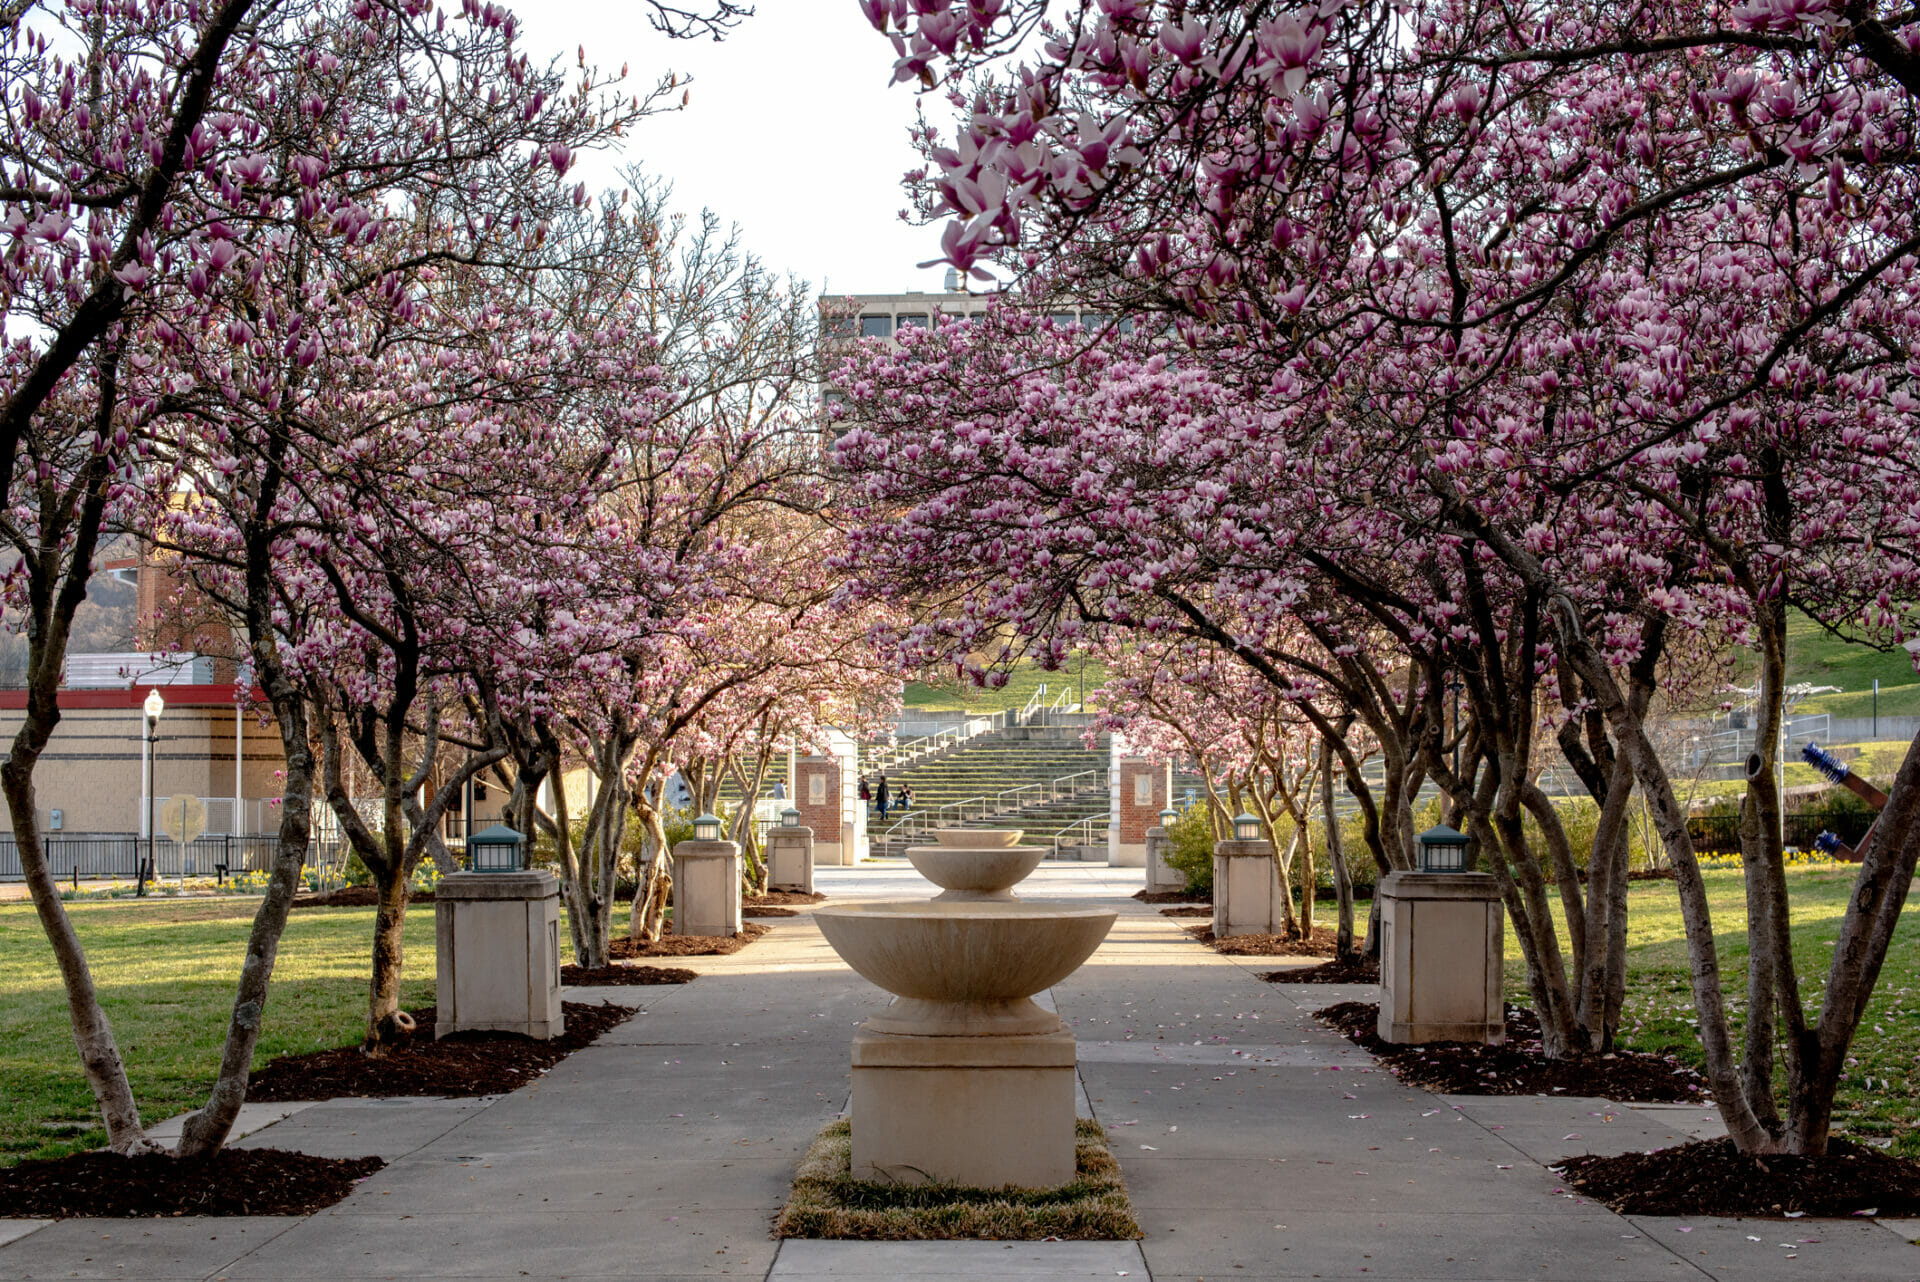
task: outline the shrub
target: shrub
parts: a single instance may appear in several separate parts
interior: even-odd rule
[[[1215,839],[1206,804],[1202,803],[1188,808],[1167,830],[1169,841],[1163,857],[1167,864],[1185,876],[1187,893],[1211,896],[1213,889],[1213,848]]]

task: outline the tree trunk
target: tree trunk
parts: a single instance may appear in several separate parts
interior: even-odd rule
[[[659,940],[672,885],[669,849],[658,807],[648,806],[641,812],[649,840],[645,866],[640,870],[639,883],[629,929],[629,938],[651,942]]]
[[[101,1113],[112,1152],[131,1154],[158,1151],[146,1137],[112,1029],[99,1002],[84,949],[61,900],[57,882],[43,859],[31,770],[39,749],[31,749],[23,756],[22,744],[34,722],[32,714],[15,739],[11,757],[0,771],[24,876],[40,922],[52,947],[66,992],[71,1024],[82,1067]]]
[[[400,1007],[404,946],[404,924],[410,890],[409,877],[402,871],[369,869],[373,872],[378,898],[375,921],[369,996],[368,1027],[363,1049],[370,1055],[379,1056],[415,1031],[413,1018]]]
[[[1587,954],[1576,1004],[1576,1020],[1584,1035],[1587,1048],[1596,1052],[1610,1052],[1617,1031],[1620,1006],[1624,991],[1625,908],[1628,846],[1626,820],[1633,789],[1632,772],[1616,761],[1601,808],[1590,855],[1586,911]]]
[[[1631,766],[1673,867],[1691,963],[1691,981],[1708,1078],[1729,1134],[1737,1149],[1744,1153],[1766,1152],[1775,1146],[1773,1136],[1752,1112],[1734,1060],[1708,897],[1684,818],[1666,773],[1634,710],[1629,707],[1603,657],[1585,635],[1571,601],[1563,597],[1553,603],[1564,655],[1600,701],[1621,752]]]
[[[588,931],[589,965],[597,967],[611,964],[612,916],[615,901],[619,859],[628,806],[628,799],[623,771],[613,773],[596,804],[604,803],[600,810],[597,848],[591,872],[594,880],[591,923]]]
[[[1339,821],[1334,804],[1331,744],[1322,739],[1320,768],[1320,790],[1327,851],[1337,901],[1336,959],[1346,965],[1357,960],[1354,944],[1354,908],[1351,879],[1345,856]]]
[[[310,845],[312,787],[315,769],[302,703],[278,677],[274,685],[282,687],[274,701],[286,762],[279,847],[263,901],[255,916],[231,1014],[219,1072],[206,1104],[185,1120],[176,1153],[180,1156],[208,1155],[222,1147],[245,1100],[253,1055],[261,1030],[277,951]]]

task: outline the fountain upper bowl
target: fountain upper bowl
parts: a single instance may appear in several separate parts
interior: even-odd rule
[[[977,850],[995,848],[1009,848],[1016,845],[1023,834],[1023,830],[1011,829],[981,829],[949,828],[932,830],[932,834],[941,847]]]
[[[942,888],[941,900],[988,899],[1011,902],[1015,900],[1011,888],[1032,873],[1047,853],[1044,847],[1001,846],[970,849],[941,845],[910,847],[906,852],[908,860],[921,875]]]

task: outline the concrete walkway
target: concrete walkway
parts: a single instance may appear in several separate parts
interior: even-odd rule
[[[379,1153],[391,1163],[332,1210],[304,1219],[71,1220],[43,1226],[0,1218],[0,1278],[289,1279],[753,1278],[786,1280],[926,1278],[1370,1279],[1607,1282],[1798,1279],[1901,1282],[1920,1280],[1920,1227],[1888,1222],[1624,1218],[1567,1194],[1543,1163],[1572,1153],[1654,1147],[1718,1131],[1710,1111],[1564,1098],[1447,1099],[1407,1088],[1307,1013],[1357,991],[1258,982],[1273,961],[1223,958],[1183,937],[1179,923],[1125,897],[1139,887],[1139,871],[1050,864],[1021,888],[1028,897],[1110,898],[1124,907],[1109,942],[1051,998],[1077,1032],[1087,1104],[1109,1129],[1146,1236],[1143,1243],[776,1243],[767,1235],[800,1152],[845,1103],[850,1033],[886,996],[844,968],[803,914],[735,957],[691,959],[704,978],[681,988],[587,989],[570,997],[627,1001],[644,1012],[520,1092],[484,1100],[334,1101],[299,1109],[240,1142],[344,1156]],[[907,868],[820,869],[819,887],[837,899],[926,896],[932,889]]]

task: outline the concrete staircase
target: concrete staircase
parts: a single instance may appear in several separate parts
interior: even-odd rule
[[[1053,844],[1057,833],[1073,828],[1060,842],[1063,847],[1104,847],[1110,804],[1108,786],[1109,746],[1103,735],[1092,750],[1083,745],[1078,727],[1023,726],[1000,729],[967,740],[944,752],[886,771],[892,794],[909,784],[915,795],[913,809],[905,814],[892,809],[885,820],[870,812],[868,832],[874,858],[903,856],[906,846],[931,843],[925,830],[937,827],[1019,828],[1026,831],[1026,844]]]

